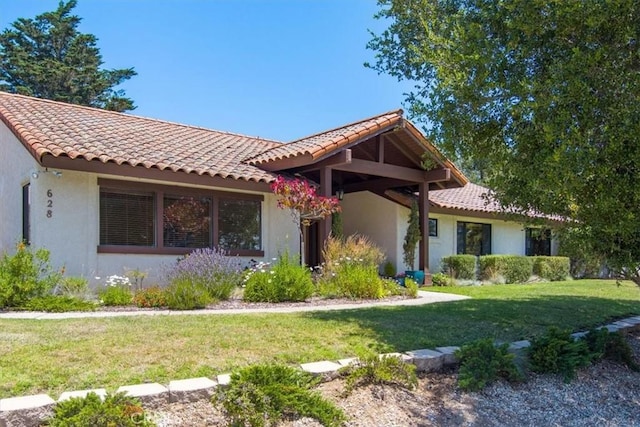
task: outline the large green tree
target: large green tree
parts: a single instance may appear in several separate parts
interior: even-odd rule
[[[388,28],[380,34],[373,34],[368,47],[376,52],[376,61],[368,66],[380,72],[416,82],[415,90],[407,98],[411,118],[423,121],[430,136],[449,155],[483,163],[486,180],[503,206],[565,217],[568,225],[579,226],[581,239],[594,251],[607,257],[608,264],[640,285],[640,2],[633,0],[380,0],[378,18],[388,23]]]
[[[124,90],[115,90],[114,87],[136,75],[134,68],[105,70],[100,68],[103,63],[94,35],[81,33],[76,29],[82,18],[71,14],[72,9],[77,5],[76,0],[71,0],[65,3],[61,1],[57,10],[39,15],[34,19],[20,18],[0,34],[0,90],[26,95],[117,111],[127,111],[135,108],[132,99],[125,97]]]

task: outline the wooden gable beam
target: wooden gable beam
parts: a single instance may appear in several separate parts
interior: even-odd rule
[[[318,162],[301,168],[295,171],[299,173],[304,173],[312,171],[320,170],[326,168],[335,168],[336,166],[348,164],[352,162],[352,149],[346,149],[334,155]]]
[[[332,166],[333,169],[348,172],[395,179],[414,183],[433,182],[446,181],[450,179],[450,170],[445,168],[430,171],[426,171],[399,166],[395,165],[387,164],[359,159],[351,159],[350,163],[344,163]]]
[[[451,170],[448,168],[440,168],[438,169],[434,169],[426,172],[426,177],[425,182],[430,183],[437,183],[449,181],[451,178]]]
[[[380,178],[378,179],[372,179],[360,182],[345,185],[342,187],[345,193],[350,193],[362,191],[370,191],[375,193],[379,191],[384,191],[391,188],[405,186],[415,185],[415,182],[390,178]]]
[[[378,159],[377,159],[379,163],[384,163],[385,151],[385,140],[386,136],[387,135],[383,134],[377,137],[377,145]]]
[[[377,162],[358,159],[352,159],[351,163],[335,166],[334,169],[342,171],[382,177],[400,179],[416,183],[425,181],[425,171],[387,164],[382,164]]]

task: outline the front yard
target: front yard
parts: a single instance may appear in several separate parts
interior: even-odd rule
[[[298,363],[355,356],[367,350],[379,352],[402,351],[448,345],[460,345],[486,336],[502,342],[530,338],[555,325],[575,330],[586,329],[617,318],[640,314],[640,289],[629,281],[617,286],[615,281],[574,281],[521,285],[434,288],[429,290],[469,295],[473,300],[409,307],[368,308],[356,310],[286,314],[188,315],[61,320],[0,320],[0,398],[44,392],[56,397],[61,391],[101,387],[114,390],[119,386],[148,381],[166,383],[173,379],[216,375],[247,364],[262,361]]]

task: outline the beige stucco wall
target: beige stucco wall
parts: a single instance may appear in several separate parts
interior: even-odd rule
[[[377,245],[383,249],[388,260],[398,267],[402,265],[402,246],[398,252],[396,243],[400,237],[404,235],[401,225],[398,219],[401,214],[401,206],[369,192],[347,193],[341,202],[343,219],[344,235],[359,234],[367,236]]]
[[[385,250],[387,257],[396,267],[397,271],[405,271],[402,246],[408,225],[409,209],[369,192],[359,192],[345,195],[342,202],[344,231],[346,235],[354,233],[365,234]],[[520,224],[497,219],[488,219],[430,213],[430,218],[438,219],[438,237],[429,237],[429,267],[432,272],[440,272],[442,258],[456,253],[457,249],[456,232],[456,222],[461,221],[492,224],[492,254],[508,254],[525,255],[525,236],[524,227]],[[415,265],[417,266],[418,251],[416,251]]]
[[[0,251],[11,251],[22,234],[22,185],[31,181],[31,228],[32,248],[47,248],[51,253],[51,263],[57,268],[64,266],[68,275],[87,277],[93,286],[103,282],[106,276],[123,274],[128,270],[137,269],[149,273],[145,283],[162,283],[162,267],[177,260],[176,255],[97,254],[99,240],[99,195],[98,178],[119,179],[123,177],[65,170],[59,170],[63,174],[58,178],[51,171],[45,172],[6,127],[0,123],[0,165],[2,169],[0,176],[0,217],[2,227],[0,231]],[[299,251],[299,235],[289,212],[277,208],[275,195],[268,193],[246,192],[265,195],[262,207],[262,244],[265,254],[263,258],[241,257],[244,264],[248,264],[250,259],[269,260],[286,248],[293,254]],[[167,185],[181,185],[172,182],[132,179],[129,181],[144,181]],[[224,188],[198,186],[202,188],[232,191]],[[34,171],[41,171],[36,179],[31,176]]]
[[[438,237],[430,237],[430,268],[432,272],[437,272],[441,271],[441,258],[457,253],[457,222],[470,222],[486,224],[491,224],[491,246],[492,254],[502,254],[525,255],[525,234],[523,225],[513,222],[496,219],[475,218],[468,216],[460,216],[437,214],[431,214],[430,217],[438,219]]]
[[[22,237],[22,186],[30,182],[31,178],[31,173],[37,170],[37,163],[24,147],[4,124],[0,121],[0,254],[7,252],[11,253],[15,251],[16,244]]]

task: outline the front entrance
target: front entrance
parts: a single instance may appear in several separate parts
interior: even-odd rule
[[[321,264],[321,253],[322,249],[320,240],[319,223],[318,221],[314,221],[311,225],[305,228],[305,234],[304,238],[305,248],[304,247],[305,255],[305,263],[312,268]]]

